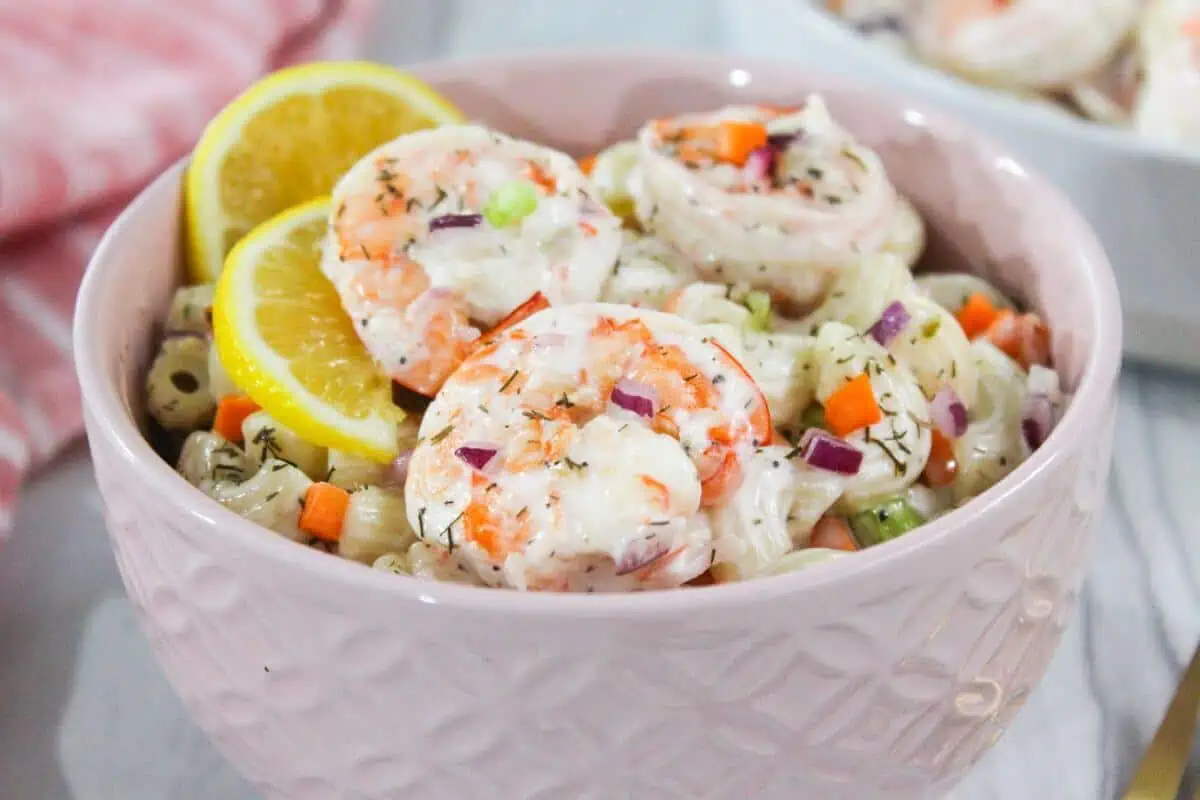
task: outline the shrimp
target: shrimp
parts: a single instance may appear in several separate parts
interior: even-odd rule
[[[1062,89],[1102,69],[1115,55],[1136,24],[1142,0],[1011,0],[1005,3],[994,0],[930,0],[922,4],[913,24],[912,33],[914,48],[922,58],[978,82],[994,86],[1045,90]]]
[[[621,221],[599,201],[597,191],[568,155],[476,126],[447,126],[402,136],[365,156],[339,182],[332,195],[330,229],[322,257],[322,271],[334,284],[366,347],[384,370],[398,383],[430,397],[473,349],[480,334],[539,291],[551,304],[596,301],[611,271],[621,244]]]
[[[696,263],[704,279],[764,289],[787,301],[804,307],[820,296],[834,272],[864,254],[884,249],[896,232],[895,216],[903,211],[878,155],[860,145],[833,121],[820,97],[812,96],[801,110],[766,107],[730,107],[714,112],[653,121],[638,133],[641,153],[636,211],[643,228],[666,241]],[[743,151],[746,143],[759,143],[748,154]]]
[[[737,361],[692,323],[662,312],[600,303],[548,308],[511,327],[468,356],[429,405],[409,468],[406,496],[409,517],[422,543],[458,556],[488,585],[551,591],[618,591],[676,587],[700,575],[711,566],[713,533],[710,515],[741,488],[748,459],[773,439],[769,409],[759,389]]]
[[[1144,17],[1139,37],[1139,45],[1145,76],[1134,110],[1134,127],[1141,133],[1160,140],[1179,144],[1200,141],[1200,58],[1200,0],[1157,0],[1151,3]]]

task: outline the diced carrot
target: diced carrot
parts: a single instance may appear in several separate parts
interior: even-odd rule
[[[595,154],[583,157],[577,162],[580,170],[586,175],[591,175],[594,169],[596,158]]]
[[[865,373],[861,373],[844,384],[828,397],[824,405],[826,422],[831,432],[837,436],[843,437],[857,430],[877,423],[882,420],[882,412],[875,397],[869,377]]]
[[[239,443],[243,441],[242,424],[246,418],[260,409],[259,405],[246,394],[234,394],[222,397],[218,402],[213,424],[212,431],[231,442]]]
[[[953,443],[939,431],[933,429],[932,436],[931,452],[923,473],[927,483],[933,487],[940,487],[949,485],[955,480],[958,469]]]
[[[583,220],[579,222],[579,228],[583,231],[585,236],[590,238],[596,236],[598,232],[595,226],[586,220]]]
[[[527,171],[529,179],[549,194],[554,194],[557,190],[557,184],[556,179],[539,164],[535,161],[529,161],[527,165]]]
[[[1049,330],[1036,315],[1028,313],[1018,314],[1008,311],[1002,311],[995,321],[988,329],[986,335],[992,344],[1019,363],[1026,371],[1033,364],[1045,364],[1049,361],[1050,341]]]
[[[821,548],[853,552],[860,549],[848,523],[842,517],[826,515],[820,518],[814,527],[810,541],[810,546]]]
[[[319,539],[329,542],[337,542],[340,537],[350,498],[349,492],[339,487],[325,482],[312,483],[307,491],[298,524],[300,529]]]
[[[518,324],[539,311],[551,307],[548,299],[539,291],[533,295],[512,311],[476,341],[476,348],[492,342],[504,331]]]
[[[767,144],[767,129],[761,123],[728,121],[720,125],[717,141],[717,155],[721,160],[738,165],[743,165],[752,151]]]
[[[973,339],[985,333],[1001,313],[986,295],[977,292],[971,295],[963,306],[956,312],[955,316],[967,337]]]

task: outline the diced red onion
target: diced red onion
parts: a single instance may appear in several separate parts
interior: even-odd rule
[[[432,232],[448,228],[474,228],[480,226],[483,220],[482,214],[474,213],[470,214],[448,214],[437,217],[433,219],[429,222],[429,229]]]
[[[743,175],[748,182],[753,183],[767,180],[771,177],[775,159],[775,151],[768,146],[757,148],[749,153],[743,166]]]
[[[412,450],[401,451],[399,456],[390,463],[386,469],[382,481],[383,485],[390,486],[402,486],[406,483],[409,465],[412,455]]]
[[[1053,417],[1054,411],[1052,399],[1045,393],[1038,392],[1028,394],[1023,401],[1021,417],[1021,430],[1025,442],[1031,451],[1038,449],[1048,437],[1053,426]]]
[[[956,439],[962,436],[966,431],[968,423],[967,409],[953,388],[945,384],[936,394],[931,404],[931,415],[933,424],[947,438]]]
[[[777,152],[782,151],[790,147],[792,143],[799,139],[803,138],[803,131],[792,131],[788,132],[784,132],[769,134],[767,138],[768,147]]]
[[[659,400],[657,392],[653,386],[627,378],[623,378],[615,384],[611,394],[611,401],[617,406],[643,417],[652,418],[657,413]]]
[[[858,473],[864,457],[863,452],[851,443],[834,436],[819,428],[809,428],[802,437],[798,445],[802,459],[810,466],[843,475],[854,475]]]
[[[482,471],[497,454],[499,449],[495,444],[476,442],[467,442],[455,449],[455,455],[474,469]]]
[[[651,564],[666,555],[670,549],[668,543],[657,538],[650,539],[638,538],[630,543],[615,561],[615,575],[620,576],[630,574]]]
[[[880,318],[869,330],[870,335],[881,345],[886,347],[911,321],[911,317],[905,306],[899,301],[893,301],[884,310]]]

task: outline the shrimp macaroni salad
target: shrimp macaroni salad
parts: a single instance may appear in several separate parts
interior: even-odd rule
[[[401,135],[364,155],[335,185],[328,200],[290,214],[292,238],[274,250],[244,242],[227,258],[219,283],[179,288],[145,384],[154,440],[182,477],[220,503],[276,534],[379,569],[422,578],[520,590],[610,592],[674,588],[748,579],[810,567],[905,535],[990,488],[1044,443],[1065,405],[1043,321],[970,273],[914,274],[925,242],[922,218],[890,181],[884,164],[812,96],[796,107],[730,107],[647,121],[635,137],[581,160],[473,123],[447,124]],[[289,391],[311,393],[310,408],[368,408],[357,395],[391,386],[384,411],[330,412],[310,428]],[[255,325],[263,341],[304,341],[255,360],[223,326]],[[318,381],[307,377],[350,361],[357,352],[374,379]],[[296,382],[260,388],[284,358]],[[375,431],[368,418],[396,437],[372,448],[354,444]],[[257,313],[239,317],[244,294],[258,292]],[[286,258],[307,259],[308,272],[283,273]]]
[[[1190,147],[1200,143],[1200,0],[875,0],[825,0],[826,8],[848,20],[862,35],[978,83],[1065,109],[1098,122],[1127,127],[1150,138]]]

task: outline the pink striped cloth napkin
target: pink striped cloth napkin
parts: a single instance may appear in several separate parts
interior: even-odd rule
[[[190,148],[211,115],[259,75],[291,62],[352,57],[364,39],[374,0],[40,0],[33,2],[0,4],[0,541],[11,528],[17,495],[24,478],[82,433],[82,418],[71,353],[71,317],[77,288],[87,259],[106,226],[140,187]]]

